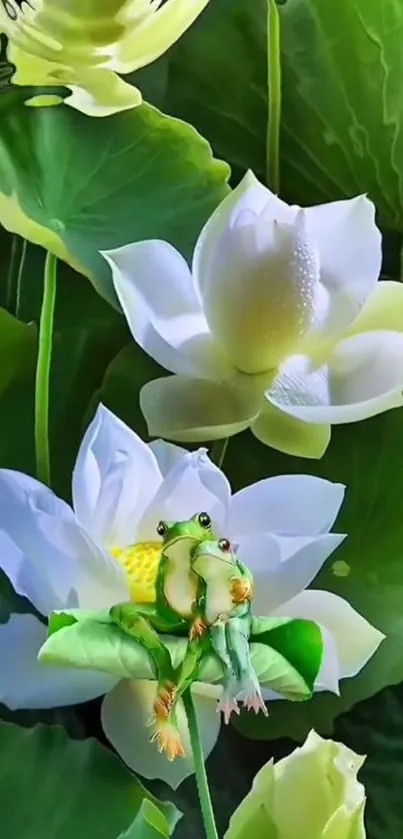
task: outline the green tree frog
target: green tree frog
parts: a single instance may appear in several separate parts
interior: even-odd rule
[[[204,512],[199,512],[186,521],[170,522],[160,521],[156,530],[163,540],[162,553],[157,575],[156,586],[157,607],[159,615],[168,623],[177,626],[179,617],[187,630],[190,627],[190,638],[201,636],[207,627],[198,603],[200,579],[191,567],[191,557],[197,545],[206,540],[214,539],[210,516]]]
[[[228,723],[232,712],[239,713],[238,699],[249,709],[260,710],[267,716],[267,710],[262,697],[259,682],[250,658],[249,643],[252,621],[250,605],[253,592],[253,578],[248,568],[237,558],[234,548],[227,539],[213,540],[209,539],[199,541],[191,553],[191,566],[199,581],[197,585],[198,610],[209,630],[199,636],[190,636],[185,657],[175,677],[176,690],[164,717],[159,720],[161,736],[173,741],[176,722],[177,703],[181,695],[197,678],[200,665],[204,653],[214,650],[222,662],[224,677],[224,690],[218,707],[223,713],[225,722]]]
[[[157,694],[154,706],[154,735],[158,745],[171,758],[183,753],[183,747],[180,741],[175,722],[176,711],[177,675],[174,671],[170,655],[159,633],[189,634],[190,640],[186,665],[181,668],[181,679],[182,693],[185,685],[189,681],[203,648],[195,643],[208,629],[199,604],[201,579],[191,568],[191,558],[193,551],[201,541],[214,538],[210,516],[203,511],[184,521],[170,522],[160,521],[156,531],[162,538],[162,546],[156,581],[156,601],[152,604],[131,602],[115,605],[110,610],[111,619],[136,641],[144,646],[152,657],[155,665],[157,678]]]
[[[192,563],[193,570],[203,580],[204,586],[200,592],[199,603],[209,627],[209,633],[213,648],[223,664],[224,674],[224,690],[219,705],[227,724],[232,712],[239,713],[238,700],[243,702],[245,707],[268,714],[263,700],[258,679],[250,658],[249,641],[252,626],[251,601],[253,590],[253,579],[250,571],[237,557],[234,548],[228,540],[224,538],[217,541],[204,541],[197,546],[193,554]]]

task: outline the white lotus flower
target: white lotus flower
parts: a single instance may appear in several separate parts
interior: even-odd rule
[[[111,266],[115,288],[135,340],[157,362],[176,375],[148,382],[141,391],[141,406],[151,434],[183,441],[224,438],[249,427],[261,441],[287,453],[320,458],[329,443],[332,423],[354,422],[403,404],[403,286],[396,282],[377,282],[381,265],[381,235],[374,222],[374,205],[364,196],[305,209],[290,207],[259,183],[249,171],[236,189],[218,206],[198,238],[191,272],[181,255],[168,243],[156,240],[134,243],[103,254]]]
[[[4,32],[9,40],[8,59],[16,68],[12,83],[23,86],[68,87],[72,94],[65,99],[66,104],[90,116],[106,116],[138,106],[142,101],[141,91],[121,77],[153,62],[167,51],[192,24],[207,5],[207,0],[110,0],[24,0],[0,0],[0,32]]]
[[[0,469],[0,564],[19,594],[26,596],[45,618],[52,611],[66,608],[103,609],[130,598],[153,601],[155,576],[161,547],[155,529],[159,519],[184,519],[199,511],[208,511],[219,536],[224,534],[238,543],[241,557],[253,570],[256,580],[256,614],[266,615],[278,613],[316,619],[324,627],[325,653],[317,687],[337,690],[338,679],[356,674],[378,646],[382,636],[341,598],[327,592],[304,591],[326,559],[345,537],[329,533],[344,496],[344,486],[309,476],[283,476],[264,480],[233,494],[224,473],[211,462],[204,449],[191,453],[160,440],[148,445],[107,409],[100,406],[82,441],[73,475],[73,509],[39,482],[22,473]],[[102,706],[102,721],[105,733],[127,764],[147,778],[160,777],[175,787],[194,770],[190,759],[178,759],[171,764],[149,740],[148,721],[156,693],[155,681],[119,680],[99,672],[57,668],[38,662],[37,655],[46,637],[46,624],[30,614],[13,614],[7,624],[0,626],[0,701],[12,709],[51,707],[79,703],[107,693]],[[216,711],[220,689],[197,683],[193,689],[206,756],[212,750],[218,735],[220,718]],[[183,707],[179,707],[179,723],[187,754],[191,752]]]

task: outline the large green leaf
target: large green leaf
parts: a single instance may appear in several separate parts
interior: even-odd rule
[[[52,481],[55,490],[69,500],[72,468],[85,426],[85,417],[89,402],[101,384],[107,367],[122,345],[127,342],[129,335],[125,320],[95,292],[91,284],[60,261],[57,270],[57,286],[54,339],[51,372],[50,417]],[[34,344],[30,369],[23,380],[12,383],[1,399],[0,426],[0,467],[14,468],[34,474],[35,462],[33,440],[34,394],[35,328],[16,321],[18,328],[33,334]],[[21,319],[38,322],[39,318],[43,284],[44,250],[29,244],[18,294],[18,314]],[[17,360],[17,353],[5,371],[9,371]],[[11,294],[11,302],[15,309],[15,295]],[[26,351],[25,363],[29,362],[30,354]],[[8,258],[11,251],[5,247],[4,251]],[[2,341],[0,332],[0,352]]]
[[[170,829],[161,836],[170,836],[180,815],[173,805],[158,802],[124,766],[118,758],[94,740],[70,740],[62,728],[40,725],[27,729],[6,723],[0,723],[0,806],[4,839],[31,839],[38,837],[42,839],[116,839],[120,833],[128,829],[133,821],[142,814],[154,813],[154,824],[166,825]],[[151,839],[152,834],[143,833],[143,821],[137,822],[140,838]]]
[[[165,815],[152,801],[145,799],[142,804],[138,813],[135,819],[129,828],[125,833],[120,835],[119,839],[165,839],[171,835],[171,831],[170,826]]]
[[[144,647],[117,626],[109,622],[104,610],[100,613],[76,610],[51,614],[48,637],[39,653],[40,660],[50,666],[70,666],[82,669],[90,668],[110,673],[119,678],[153,679],[155,674],[153,661]],[[265,686],[294,700],[303,700],[310,696],[322,660],[322,642],[320,628],[311,621],[286,619],[274,620],[268,618],[259,620],[259,625],[251,639],[250,650],[252,663],[260,682]],[[197,680],[209,683],[219,682],[222,678],[222,664],[213,653],[203,656]],[[160,635],[170,653],[174,669],[183,661],[187,648],[187,639],[165,635]]]
[[[403,227],[403,89],[400,81],[403,73],[403,53],[401,47],[403,20],[403,5],[401,0],[381,1],[377,0],[288,0],[280,7],[282,37],[283,89],[281,154],[282,170],[281,175],[282,191],[285,197],[302,204],[312,204],[367,191],[378,207],[381,224],[390,229]]]
[[[331,733],[334,717],[386,686],[399,683],[403,678],[402,636],[403,632],[403,529],[401,524],[403,513],[403,464],[402,460],[403,410],[398,409],[359,424],[333,427],[331,446],[319,462],[288,457],[272,450],[264,449],[248,432],[230,441],[225,467],[234,485],[240,486],[273,474],[301,473],[316,474],[333,481],[345,483],[348,492],[333,530],[347,533],[348,537],[338,549],[336,556],[330,557],[313,583],[313,588],[332,591],[348,600],[356,609],[386,636],[375,655],[357,677],[344,680],[341,686],[341,698],[328,694],[316,694],[311,701],[298,707],[284,702],[272,703],[270,716],[266,721],[246,714],[240,721],[241,730],[253,737],[274,737],[288,735],[302,741],[311,727],[322,733]]]
[[[268,105],[267,80],[267,0],[212,0],[203,14],[168,54],[169,69],[163,106],[164,110],[193,124],[211,143],[216,154],[243,170],[251,167],[256,173],[264,175],[266,167],[266,144]]]
[[[403,6],[400,0],[380,3],[376,0],[288,0],[280,5],[282,44],[282,128],[280,150],[282,195],[293,203],[313,204],[367,192],[377,205],[381,224],[387,229],[401,229],[403,221],[403,183],[402,179],[403,111],[401,34],[403,22]],[[212,0],[205,12],[166,57],[142,72],[141,86],[147,97],[161,108],[194,124],[211,143],[215,152],[240,169],[251,168],[264,178],[266,167],[267,104],[267,0]]]
[[[121,343],[122,334],[119,327],[107,322],[102,324],[56,331],[51,378],[51,408],[50,421],[52,482],[55,490],[69,501],[72,470],[84,429],[84,419],[89,401],[101,383],[107,365]],[[24,378],[13,382],[1,399],[0,424],[0,468],[13,468],[35,475],[35,461],[33,431],[34,413],[34,370]]]
[[[98,120],[82,115],[65,106],[46,108],[28,108],[21,105],[6,110],[1,121],[0,148],[0,220],[7,229],[14,230],[30,240],[49,248],[89,275],[97,289],[112,302],[116,302],[108,267],[98,250],[114,248],[134,240],[157,237],[169,240],[187,256],[191,254],[196,239],[204,222],[228,191],[226,183],[229,173],[227,164],[212,159],[210,147],[192,127],[162,114],[151,106],[145,104],[134,110]]]

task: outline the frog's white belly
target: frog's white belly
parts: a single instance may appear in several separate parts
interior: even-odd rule
[[[234,606],[230,591],[230,587],[228,581],[219,582],[215,581],[207,585],[206,600],[206,614],[207,622],[210,624],[214,623],[220,615],[225,615],[230,614]]]
[[[185,618],[190,618],[192,614],[192,607],[196,598],[197,590],[197,579],[194,573],[184,571],[184,568],[173,568],[166,576],[164,588],[165,596],[172,608],[181,616]]]

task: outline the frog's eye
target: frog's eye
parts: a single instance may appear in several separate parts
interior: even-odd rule
[[[165,522],[161,520],[158,524],[156,529],[159,536],[163,537],[166,533],[168,529],[168,528]]]
[[[219,549],[224,552],[229,552],[231,549],[231,544],[228,539],[224,538],[223,538],[219,540],[218,545]]]
[[[211,524],[211,519],[209,515],[205,512],[201,512],[198,516],[198,522],[200,526],[206,529],[210,528]]]

